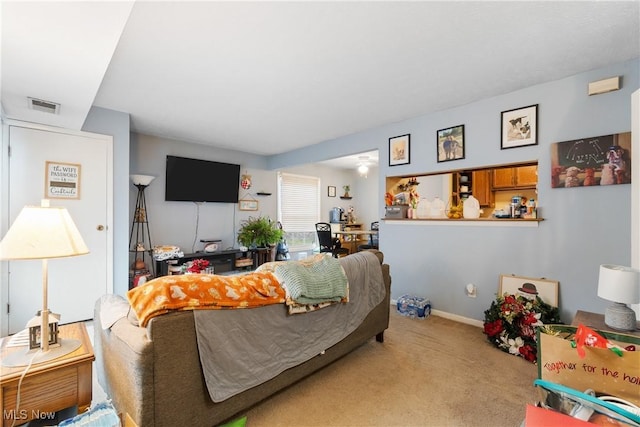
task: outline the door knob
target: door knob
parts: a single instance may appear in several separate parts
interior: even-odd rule
[[[96,229],[99,231],[103,231],[105,228],[105,226],[100,224],[98,225],[97,225]]]

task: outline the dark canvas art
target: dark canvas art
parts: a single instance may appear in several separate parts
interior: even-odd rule
[[[555,143],[551,145],[551,188],[562,188],[625,184],[631,183],[631,132],[587,138]]]

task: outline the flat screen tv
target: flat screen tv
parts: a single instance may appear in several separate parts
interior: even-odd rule
[[[167,156],[166,163],[166,174],[165,201],[213,202],[232,203],[238,203],[239,191],[240,165],[203,160],[171,156]]]

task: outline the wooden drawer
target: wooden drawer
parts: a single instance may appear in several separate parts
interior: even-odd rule
[[[33,419],[46,419],[62,408],[75,406],[78,401],[78,374],[76,366],[56,370],[31,377],[25,377],[22,383],[20,391],[20,407],[16,412],[16,402],[18,381],[13,381],[3,386],[2,393],[2,403],[3,411],[8,411],[13,415],[9,417],[3,417],[5,426],[11,425],[15,416],[18,425]]]

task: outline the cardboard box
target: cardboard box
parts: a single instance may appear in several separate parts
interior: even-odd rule
[[[597,395],[610,395],[626,400],[636,405],[640,405],[640,351],[640,338],[628,334],[600,331],[596,331],[611,344],[620,348],[635,348],[635,351],[623,351],[621,356],[608,348],[584,347],[585,355],[581,357],[573,341],[577,330],[576,326],[558,325],[545,325],[559,334],[554,336],[537,329],[538,355],[538,378],[544,380],[563,385],[579,391],[594,390]]]

